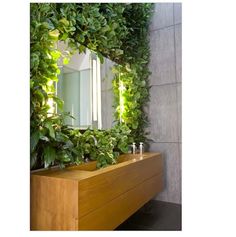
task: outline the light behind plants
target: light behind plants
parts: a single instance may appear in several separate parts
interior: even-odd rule
[[[148,80],[149,72],[147,67],[149,59],[148,30],[148,24],[152,8],[152,4],[145,3],[137,4],[107,3],[30,3],[30,10],[31,17],[30,26],[30,93],[31,97],[30,104],[30,123],[31,140],[30,144],[31,154],[31,168],[35,168],[57,164],[62,165],[70,163],[80,164],[85,156],[98,161],[98,167],[102,167],[116,162],[116,158],[120,152],[127,152],[129,143],[133,141],[146,141],[145,128],[148,124],[147,117],[143,109],[149,99],[149,92]],[[63,101],[56,97],[53,82],[57,82],[60,71],[57,63],[60,58],[66,63],[72,54],[77,51],[84,52],[86,47],[95,52],[103,62],[103,55],[117,63],[113,70],[116,75],[113,81],[113,90],[115,97],[115,104],[117,125],[112,129],[105,131],[89,130],[82,134],[79,130],[69,128],[63,124],[64,117],[69,115],[66,111],[60,114],[48,113],[49,109],[48,101],[51,100],[63,112]],[[124,98],[124,110],[122,114],[123,124],[119,123],[120,112],[119,105],[119,81],[121,79],[126,89],[123,94]],[[63,53],[57,50],[56,44],[59,40],[68,43],[68,51]],[[96,137],[99,145],[95,146],[92,136]]]

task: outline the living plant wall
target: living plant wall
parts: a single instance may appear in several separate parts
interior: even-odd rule
[[[87,157],[92,160],[97,160],[98,167],[103,167],[116,162],[116,158],[120,153],[128,151],[128,146],[132,141],[139,142],[146,142],[145,128],[148,124],[147,116],[144,112],[144,107],[149,98],[148,75],[149,77],[148,64],[149,58],[148,27],[153,4],[145,3],[124,4],[120,3],[30,3],[30,10],[30,127],[31,140],[30,144],[31,162],[31,169],[42,167],[47,167],[53,164],[59,164],[62,168],[65,164],[74,163],[79,164]],[[109,130],[103,131],[87,129],[83,134],[77,129],[71,129],[63,123],[65,116],[71,116],[65,112],[60,113],[50,112],[50,103],[56,105],[63,112],[63,102],[55,94],[54,82],[57,82],[60,71],[58,67],[58,59],[63,58],[63,63],[68,63],[70,56],[75,52],[84,52],[87,47],[96,53],[102,62],[104,56],[117,63],[113,70],[115,74],[113,85],[114,92],[117,124]],[[69,49],[61,53],[57,48],[57,41],[65,41]],[[120,90],[121,82],[123,87],[122,92],[122,107],[120,103]]]

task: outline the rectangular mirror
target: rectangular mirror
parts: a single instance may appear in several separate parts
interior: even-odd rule
[[[104,58],[104,63],[101,65],[99,58],[93,53],[90,50],[86,49],[86,53],[75,53],[71,58],[68,64],[64,65],[61,60],[59,64],[61,73],[58,76],[58,81],[55,86],[57,96],[64,101],[64,111],[70,113],[74,118],[67,117],[64,123],[74,128],[84,129],[89,128],[108,129],[112,127],[114,110],[112,106],[113,104],[113,99],[112,80],[114,76],[111,69],[114,64],[111,60]],[[60,42],[58,47],[61,52],[65,51],[66,47],[64,43]]]

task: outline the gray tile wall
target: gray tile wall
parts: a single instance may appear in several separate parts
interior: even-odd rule
[[[150,151],[157,151],[161,152],[164,158],[165,170],[164,169],[165,185],[163,192],[156,196],[155,199],[175,203],[181,203],[181,147],[182,141],[181,128],[181,108],[182,64],[181,60],[182,54],[181,42],[182,34],[182,8],[181,3],[156,3],[153,16],[150,25],[150,41],[151,55],[149,68],[152,73],[149,78],[151,87],[150,93],[151,95],[148,110],[150,125],[149,130],[150,138],[154,141],[150,143]]]

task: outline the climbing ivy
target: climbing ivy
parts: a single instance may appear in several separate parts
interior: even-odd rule
[[[147,121],[143,108],[148,99],[148,83],[147,78],[149,74],[147,67],[149,56],[147,33],[148,25],[152,4],[92,3],[30,3],[30,98],[31,168],[40,167],[44,164],[48,166],[57,162],[62,166],[67,163],[74,163],[79,164],[87,156],[98,161],[98,166],[104,166],[115,162],[118,152],[127,152],[127,145],[132,139],[136,141],[145,141],[144,129]],[[65,63],[75,51],[84,52],[86,47],[95,52],[102,61],[104,55],[119,64],[115,67],[126,88],[124,93],[125,101],[125,111],[122,116],[124,122],[107,131],[88,130],[82,134],[79,130],[67,128],[63,122],[65,117],[70,115],[66,113],[48,112],[50,108],[49,101],[63,111],[63,102],[55,94],[54,82],[57,82],[59,72],[58,61],[61,57]],[[118,90],[118,73],[113,81],[115,97],[116,117],[118,121],[119,115]],[[57,41],[65,41],[69,48],[63,53],[57,49]],[[93,144],[91,136],[98,138],[98,145]]]
[[[121,117],[124,122],[131,130],[130,137],[136,142],[146,142],[147,140],[145,130],[148,124],[147,116],[144,111],[145,106],[149,100],[149,88],[148,77],[150,74],[148,66],[150,55],[148,33],[148,28],[150,16],[151,16],[152,4],[142,3],[144,4],[129,4],[124,11],[124,16],[126,19],[126,24],[128,31],[125,42],[121,48],[124,52],[123,57],[123,63],[115,68],[116,76],[113,82],[113,86],[115,94],[115,106],[117,109],[116,116],[117,120],[120,116],[119,99],[119,91],[120,81],[122,81],[125,88],[123,93],[124,101],[124,111]]]

